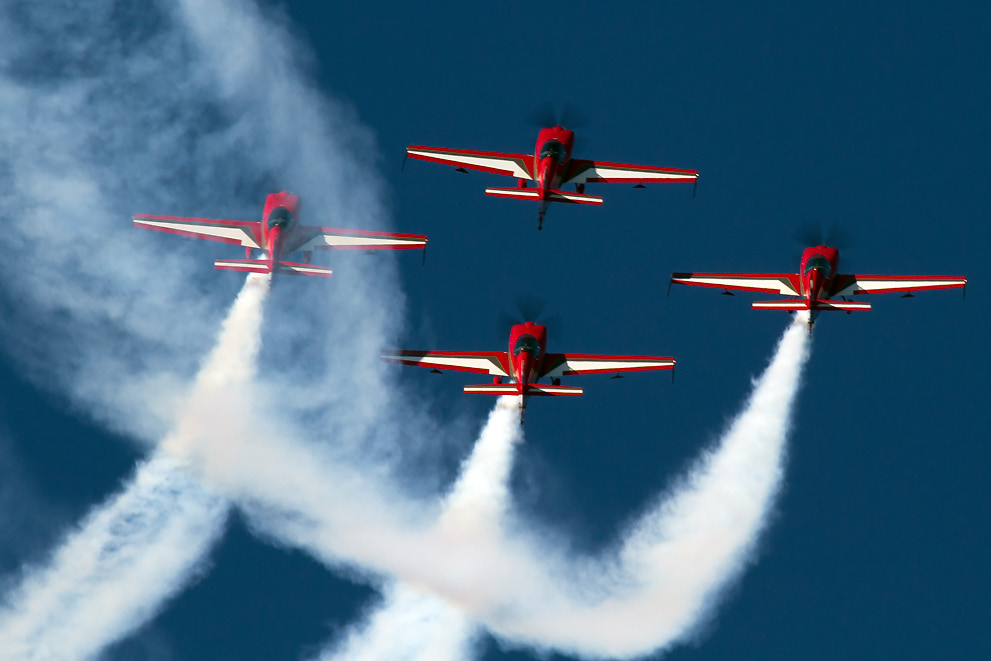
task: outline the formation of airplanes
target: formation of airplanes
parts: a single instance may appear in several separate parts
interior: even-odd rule
[[[216,269],[279,275],[332,276],[331,267],[311,263],[313,252],[323,250],[425,249],[428,237],[420,235],[300,225],[300,197],[284,191],[267,195],[260,222],[141,214],[132,217],[135,226],[182,236],[244,246],[245,259],[216,259]],[[546,353],[547,327],[524,319],[510,329],[508,351],[389,350],[381,353],[382,360],[406,365],[490,375],[492,383],[464,386],[464,393],[518,396],[521,425],[530,396],[580,396],[583,388],[561,385],[561,376],[674,369],[675,361],[672,357]],[[488,152],[409,145],[407,157],[496,174],[517,177],[516,188],[485,188],[486,195],[538,201],[538,230],[551,202],[602,205],[602,197],[584,194],[587,182],[630,182],[640,187],[647,182],[697,182],[698,171],[577,159],[572,157],[575,133],[559,125],[539,130],[534,154]],[[716,288],[732,296],[731,290],[780,294],[790,298],[752,302],[752,308],[809,312],[809,332],[820,312],[829,310],[850,312],[870,310],[870,303],[850,300],[852,296],[889,292],[912,296],[913,291],[964,288],[967,278],[960,276],[847,275],[838,273],[839,249],[820,244],[804,250],[797,273],[672,273],[670,283]],[[302,252],[302,262],[287,261],[284,256]],[[564,191],[562,186],[574,184],[575,192]],[[252,251],[260,251],[260,255],[252,259]]]

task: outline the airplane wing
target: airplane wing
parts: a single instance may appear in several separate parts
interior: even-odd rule
[[[497,376],[508,377],[510,372],[507,352],[461,352],[443,351],[387,350],[381,352],[381,358],[388,362],[432,368],[478,373],[486,373]]]
[[[256,221],[241,221],[150,215],[135,215],[132,220],[135,226],[193,238],[204,239],[239,245],[257,249],[261,248],[262,243],[261,232],[261,223]]]
[[[563,375],[604,373],[672,369],[675,363],[675,359],[668,357],[620,356],[606,355],[566,354],[549,354],[545,355],[540,377],[558,377]]]
[[[906,292],[921,290],[948,289],[965,287],[967,281],[965,277],[949,276],[900,276],[878,275],[836,275],[833,296],[860,295],[864,294]]]
[[[571,168],[564,182],[578,184],[589,182],[622,182],[634,183],[665,182],[695,182],[698,177],[698,171],[689,170],[604,162],[578,159],[571,159]]]
[[[534,179],[533,156],[531,155],[437,148],[411,145],[407,149],[407,156],[417,159],[467,168],[530,180]]]
[[[304,226],[299,226],[293,233],[292,241],[286,247],[288,252],[339,249],[354,249],[358,250],[381,249],[396,249],[425,248],[427,240],[426,236],[409,234],[390,233],[374,231]]]
[[[671,282],[680,284],[746,291],[776,293],[791,296],[799,296],[800,286],[798,274],[750,274],[728,273],[672,273]]]

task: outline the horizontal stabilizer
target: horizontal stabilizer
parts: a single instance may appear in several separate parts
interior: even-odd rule
[[[251,260],[219,259],[215,261],[215,269],[228,270],[265,274],[270,272],[269,263],[265,260]]]
[[[520,394],[516,384],[491,384],[473,385],[468,385],[464,386],[464,392],[470,394],[506,395],[513,395]]]
[[[215,261],[215,269],[240,271],[244,272],[265,274],[270,272],[268,260],[254,259],[241,260],[229,259],[220,259]],[[332,275],[332,269],[328,267],[309,264],[296,263],[280,261],[275,269],[277,273],[284,274],[328,277]]]
[[[309,264],[280,261],[277,269],[277,273],[284,274],[311,276],[327,277],[331,276],[333,272],[330,267]]]
[[[581,387],[530,384],[526,388],[525,393],[529,395],[542,396],[581,396],[583,392]]]
[[[752,309],[764,309],[794,311],[809,310],[809,305],[805,299],[790,299],[792,300],[772,301],[756,301],[752,303]],[[867,303],[819,299],[814,301],[814,308],[817,310],[829,310],[852,311],[871,310],[871,304]]]
[[[546,199],[550,201],[583,204],[601,205],[603,201],[602,197],[557,190],[547,191]],[[485,194],[491,196],[522,199],[537,200],[543,199],[541,190],[534,188],[485,188]]]
[[[814,308],[818,310],[836,310],[849,312],[853,311],[870,310],[872,304],[864,302],[855,302],[839,300],[816,300]]]
[[[562,386],[535,384],[526,384],[524,388],[524,394],[538,396],[581,396],[583,391],[581,387]],[[471,394],[510,395],[519,394],[518,385],[514,383],[507,384],[493,384],[471,385],[464,386],[464,392]]]

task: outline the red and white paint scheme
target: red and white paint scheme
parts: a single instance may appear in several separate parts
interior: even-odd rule
[[[823,310],[858,311],[871,309],[870,303],[849,301],[847,296],[880,293],[904,293],[904,297],[912,297],[912,291],[963,288],[967,281],[965,277],[944,276],[843,275],[838,273],[839,250],[823,245],[808,248],[803,252],[798,273],[760,274],[726,273],[673,273],[671,283],[745,291],[781,294],[795,298],[777,301],[757,301],[752,304],[753,309],[768,309],[793,311],[808,310],[810,332],[818,313]]]
[[[547,327],[531,322],[526,322],[512,326],[509,338],[508,352],[464,352],[399,350],[382,352],[381,357],[386,361],[429,368],[438,372],[443,369],[493,375],[492,384],[468,385],[463,388],[466,394],[519,395],[521,424],[529,396],[581,396],[582,388],[560,385],[560,377],[564,375],[624,372],[672,369],[676,361],[669,357],[652,357],[546,353]],[[550,378],[550,384],[537,384],[540,378]],[[503,383],[504,378],[512,379],[514,383]]]
[[[299,225],[300,198],[286,191],[267,195],[261,222],[211,219],[152,215],[135,215],[132,220],[135,226],[193,238],[204,239],[245,246],[245,259],[220,259],[215,261],[216,269],[261,273],[282,273],[311,276],[331,276],[333,271],[328,267],[310,264],[313,250],[347,249],[364,250],[426,248],[426,236]],[[303,252],[303,263],[284,261],[283,256],[298,251]],[[251,259],[251,250],[263,250],[262,259]]]
[[[641,184],[651,182],[697,182],[698,171],[577,159],[571,158],[575,133],[558,125],[540,130],[533,155],[450,149],[410,145],[407,149],[407,156],[417,159],[456,166],[461,172],[466,168],[515,177],[519,180],[517,188],[486,188],[485,193],[490,196],[535,200],[539,202],[538,230],[542,228],[543,219],[549,202],[559,202],[602,205],[602,197],[584,194],[585,183],[594,182],[613,182]],[[561,189],[565,184],[574,184],[577,192],[567,192]],[[536,188],[528,188],[528,181],[536,181]]]

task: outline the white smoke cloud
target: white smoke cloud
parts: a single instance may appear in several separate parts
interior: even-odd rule
[[[799,320],[787,330],[767,371],[758,379],[748,403],[720,441],[674,489],[648,509],[611,550],[593,558],[569,554],[566,540],[552,538],[510,514],[496,535],[491,526],[473,526],[470,507],[461,526],[443,525],[450,517],[439,504],[431,508],[396,499],[399,495],[373,478],[346,473],[332,456],[318,457],[284,436],[275,443],[243,438],[237,457],[211,458],[209,448],[200,448],[205,478],[237,496],[257,531],[306,549],[333,566],[357,566],[393,576],[418,590],[432,592],[509,641],[589,656],[632,657],[659,650],[687,636],[714,604],[720,589],[740,573],[756,542],[781,481],[783,453],[793,403],[807,355],[808,332]]]
[[[463,613],[432,595],[402,584],[393,583],[386,586],[384,598],[364,620],[349,631],[344,640],[331,646],[319,658],[324,661],[395,659],[431,661],[459,661],[470,658],[479,627]],[[438,524],[452,537],[465,532],[497,541],[511,500],[508,485],[515,446],[522,440],[521,426],[516,422],[519,413],[516,397],[500,397],[469,457],[465,460],[459,477],[445,500]]]
[[[384,659],[394,659],[398,661],[462,661],[473,657],[473,641],[478,629],[465,615],[429,593],[420,592],[403,584],[391,583],[384,588],[384,597],[365,616],[359,623],[348,630],[344,639],[328,647],[318,658],[322,661],[378,661]]]
[[[189,479],[180,465],[160,454],[143,463],[121,493],[89,515],[62,544],[43,569],[28,570],[19,587],[5,596],[0,615],[0,646],[6,659],[87,659],[147,621],[169,597],[198,574],[205,554],[222,531],[227,509],[224,501]]]
[[[251,274],[222,326],[216,345],[197,376],[184,413],[162,450],[140,465],[133,479],[106,503],[96,508],[63,542],[43,568],[29,568],[17,588],[5,595],[0,615],[0,648],[8,659],[89,658],[147,622],[165,602],[197,575],[209,550],[220,537],[229,507],[226,500],[193,480],[178,455],[204,433],[222,443],[236,442],[237,428],[217,421],[235,420],[246,406],[244,386],[252,381],[259,348],[262,315],[270,278]]]

